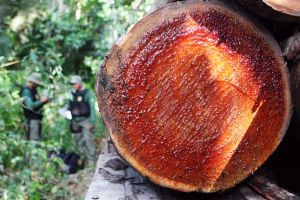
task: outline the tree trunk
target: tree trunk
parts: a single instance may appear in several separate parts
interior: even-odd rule
[[[133,27],[126,36],[110,50],[97,76],[96,90],[99,108],[110,135],[120,155],[142,174],[148,177],[157,184],[182,191],[193,191],[212,192],[227,189],[237,184],[258,168],[272,153],[281,141],[290,120],[291,104],[287,72],[278,45],[268,32],[242,14],[222,3],[216,1],[194,2],[174,2],[147,16]]]

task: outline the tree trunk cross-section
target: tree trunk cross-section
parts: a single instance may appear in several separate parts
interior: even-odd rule
[[[119,153],[137,170],[157,184],[182,191],[193,191],[212,192],[229,188],[237,184],[258,168],[272,153],[281,141],[289,122],[291,107],[288,77],[278,45],[266,31],[258,28],[248,19],[221,2],[183,2],[171,3],[146,17],[135,25],[128,34],[111,49],[106,58],[97,77],[96,90],[100,111],[113,141]]]

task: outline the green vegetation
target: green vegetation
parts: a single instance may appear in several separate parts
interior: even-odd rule
[[[70,75],[77,74],[82,76],[88,88],[93,89],[97,72],[106,52],[115,41],[128,30],[130,26],[143,16],[151,7],[152,0],[37,0],[0,0],[0,103],[0,199],[70,199],[71,194],[67,192],[62,182],[69,177],[63,171],[63,161],[57,158],[50,159],[46,156],[49,150],[57,150],[63,147],[68,151],[75,150],[73,140],[69,131],[69,122],[58,115],[58,109],[65,106],[71,88],[68,82]],[[19,94],[21,87],[26,81],[26,76],[35,71],[41,73],[46,86],[40,90],[40,94],[48,95],[54,100],[44,108],[43,132],[43,141],[39,143],[25,140],[25,124]],[[100,138],[104,133],[104,128],[99,115],[98,116],[95,135]]]

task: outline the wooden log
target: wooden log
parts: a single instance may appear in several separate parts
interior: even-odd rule
[[[292,60],[294,59],[296,60],[300,58],[300,32],[296,33],[292,36],[283,41],[281,45],[282,49],[282,53],[284,57],[288,60]]]
[[[136,180],[140,179],[140,175],[129,167],[119,167],[125,165],[120,159],[117,154],[101,154],[98,160],[95,173],[86,195],[85,200],[116,200],[121,199],[128,200],[126,199],[135,200],[161,200],[157,194],[153,185],[144,183],[143,184],[134,182]],[[113,164],[108,164],[112,161],[117,161]]]
[[[293,65],[291,69],[291,87],[293,103],[296,111],[299,116],[300,116],[300,63],[299,61],[294,64]]]
[[[279,187],[274,183],[273,183],[269,180],[263,177],[259,176],[254,176],[256,177],[252,177],[247,183],[247,185],[258,193],[266,199],[275,200],[300,200],[300,197],[284,189]]]
[[[300,4],[298,0],[234,0],[236,1],[255,13],[261,15],[261,16],[272,20],[285,21],[300,21]]]
[[[263,0],[263,2],[271,7],[276,10],[280,12],[286,13],[287,14],[296,16],[300,16],[300,5],[299,0]]]
[[[131,200],[180,200],[184,199],[193,200],[205,199],[216,200],[238,200],[243,199],[248,200],[283,199],[299,199],[299,197],[282,189],[265,179],[262,182],[259,176],[258,182],[256,177],[251,178],[251,179],[235,188],[226,192],[213,194],[193,193],[184,193],[157,186],[147,180],[139,181],[142,177],[133,169],[125,164],[119,156],[115,153],[107,153],[103,154],[100,154],[93,179],[86,194],[85,200],[112,200],[116,199]]]
[[[244,15],[218,1],[192,2],[188,1],[172,3],[147,16],[135,25],[124,38],[114,45],[108,54],[97,76],[96,90],[99,108],[110,135],[120,155],[136,169],[157,184],[182,191],[193,191],[212,192],[229,188],[237,184],[258,168],[274,151],[282,139],[290,120],[291,104],[288,76],[278,45],[269,33],[261,27],[256,25]]]

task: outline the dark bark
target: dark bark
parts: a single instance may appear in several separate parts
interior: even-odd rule
[[[247,9],[253,12],[253,13],[261,15],[261,16],[272,20],[283,21],[291,22],[294,21],[300,21],[299,11],[298,9],[300,8],[294,8],[297,10],[292,11],[288,11],[288,9],[283,9],[285,10],[280,9],[272,4],[267,4],[262,0],[233,0],[242,5]],[[286,0],[283,5],[292,10],[294,6],[289,6]],[[272,5],[273,7],[269,6]]]

